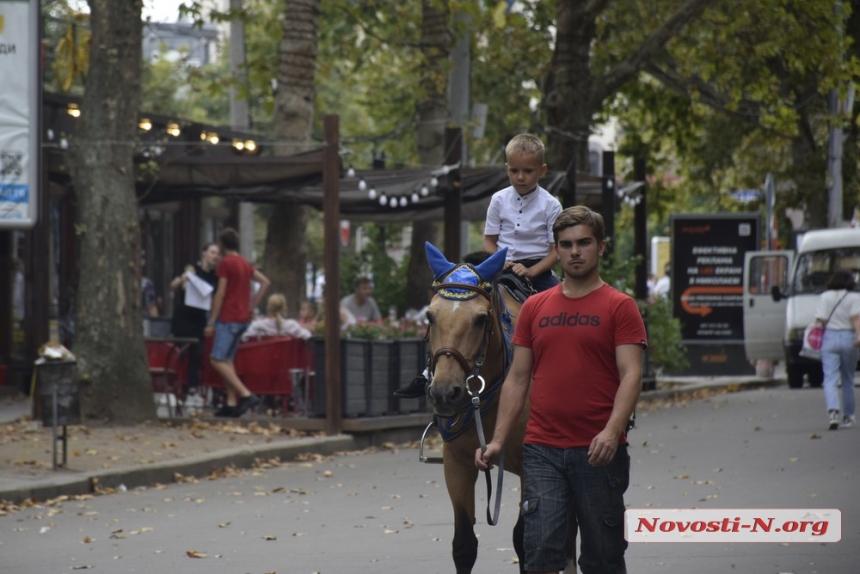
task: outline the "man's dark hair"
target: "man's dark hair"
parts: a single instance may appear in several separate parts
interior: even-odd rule
[[[370,279],[368,277],[364,276],[360,276],[355,279],[353,286],[354,288],[358,288],[360,286],[364,284],[370,284],[372,283]]]
[[[557,244],[560,232],[568,228],[583,224],[590,227],[594,236],[598,243],[604,241],[605,237],[605,227],[602,215],[593,211],[585,206],[574,206],[564,209],[558,216],[552,228],[554,240]]]
[[[225,228],[219,235],[218,239],[219,243],[229,250],[238,251],[240,244],[240,238],[238,232],[232,228]]]
[[[852,273],[846,270],[841,270],[835,272],[827,282],[826,287],[827,290],[839,290],[843,289],[852,290],[856,287],[856,281]]]

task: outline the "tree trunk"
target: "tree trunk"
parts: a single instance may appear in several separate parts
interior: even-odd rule
[[[419,160],[422,165],[441,165],[445,158],[444,140],[445,124],[449,117],[447,97],[447,66],[450,49],[450,37],[448,27],[448,1],[422,0],[422,19],[421,42],[423,59],[421,86],[422,95],[417,104],[418,124],[417,140]],[[425,240],[436,244],[438,237],[438,224],[431,221],[415,221],[413,225],[405,304],[407,308],[422,308],[427,302],[427,290],[434,277],[426,259]]]
[[[793,138],[791,147],[792,163],[790,174],[791,179],[794,183],[798,201],[792,202],[795,206],[805,203],[810,229],[822,229],[828,227],[828,193],[826,180],[827,168],[827,160],[825,149],[817,144],[811,127],[803,115],[799,122],[799,134]]]
[[[139,278],[136,273],[140,242],[133,159],[140,91],[142,26],[141,21],[142,0],[88,0],[92,33],[90,61],[76,134],[71,143],[69,164],[78,202],[77,209],[80,246],[80,265],[75,346],[82,386],[82,411],[86,417],[128,423],[154,418],[154,404],[143,339]]]
[[[602,103],[592,96],[593,79],[590,67],[590,48],[596,33],[596,21],[584,15],[585,3],[559,1],[557,5],[557,40],[551,63],[551,69],[545,84],[543,102],[547,115],[547,123],[550,128],[546,158],[549,170],[567,170],[571,161],[575,158],[578,171],[588,171],[588,138],[591,132],[592,119]]]
[[[320,11],[320,0],[286,0],[284,9],[283,36],[279,49],[278,89],[275,98],[273,119],[275,140],[285,143],[276,148],[275,155],[288,155],[307,149],[310,144],[314,107],[315,86],[314,79]],[[307,256],[305,241],[307,220],[306,207],[299,204],[278,204],[271,209],[268,220],[263,271],[272,282],[271,292],[282,292],[287,298],[287,314],[293,317],[297,316],[300,302],[305,296],[305,271]]]

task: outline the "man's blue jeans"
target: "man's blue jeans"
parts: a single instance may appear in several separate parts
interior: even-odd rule
[[[625,445],[620,445],[612,462],[606,466],[594,467],[588,464],[587,447],[562,449],[526,443],[524,447],[524,495],[522,507],[525,529],[525,569],[530,572],[559,571],[565,569],[568,558],[567,539],[568,521],[572,507],[575,512],[581,540],[579,566],[582,574],[623,574],[626,570],[624,555],[627,545],[624,535],[624,504],[623,495],[628,486],[630,461]]]
[[[248,323],[223,323],[216,320],[214,340],[210,356],[211,360],[220,361],[227,361],[231,360],[235,357],[242,335],[248,326]]]

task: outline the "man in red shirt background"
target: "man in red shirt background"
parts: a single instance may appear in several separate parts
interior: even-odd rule
[[[236,373],[234,359],[242,335],[253,318],[253,314],[269,287],[271,282],[239,254],[239,233],[231,227],[221,231],[218,240],[222,253],[222,258],[217,268],[218,285],[213,298],[211,312],[204,333],[207,337],[215,334],[210,359],[211,364],[225,382],[227,396],[225,406],[214,414],[220,417],[239,417],[261,401],[246,388]],[[251,301],[251,280],[259,283],[260,287]]]

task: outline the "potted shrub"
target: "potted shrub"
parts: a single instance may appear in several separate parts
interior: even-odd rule
[[[424,401],[401,401],[393,397],[393,391],[406,381],[413,378],[423,370],[426,359],[426,344],[423,339],[425,326],[418,321],[402,319],[385,319],[373,322],[359,321],[342,329],[341,354],[343,397],[343,413],[345,417],[372,416],[406,413],[425,408]],[[314,337],[312,341],[315,357],[315,388],[313,398],[313,413],[320,416],[325,415],[325,346],[322,337]],[[322,330],[319,325],[315,333],[321,334]]]

